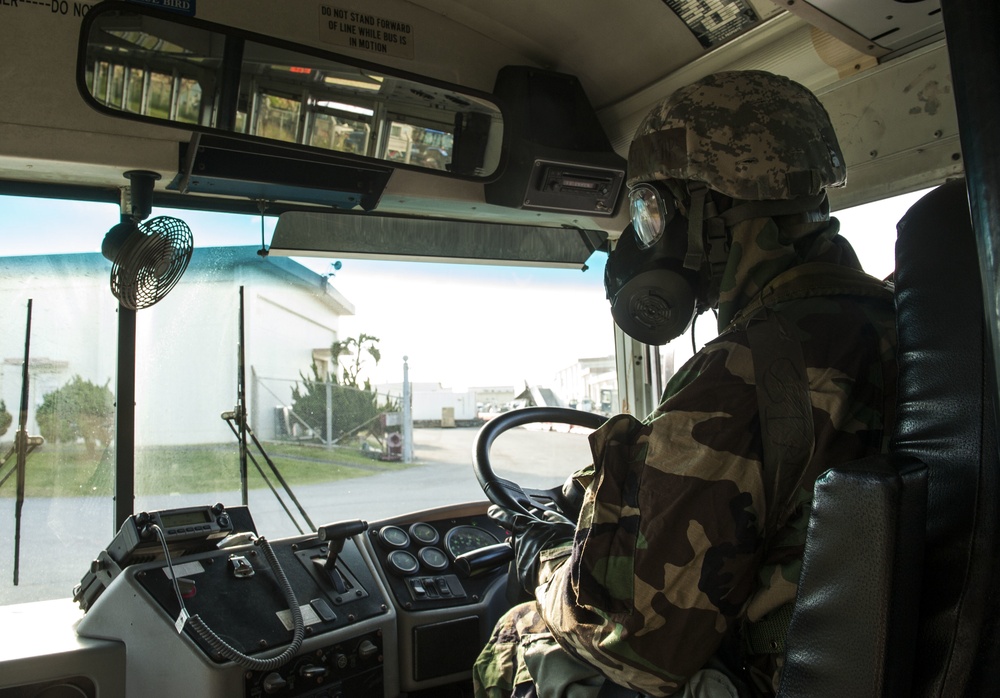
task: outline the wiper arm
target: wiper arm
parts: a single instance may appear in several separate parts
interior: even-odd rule
[[[12,454],[16,453],[15,465],[0,479],[0,487],[4,484],[12,474],[16,473],[15,483],[16,491],[13,578],[13,584],[17,587],[19,580],[20,536],[22,512],[25,495],[25,477],[27,456],[38,446],[45,442],[41,436],[28,436],[26,428],[28,403],[30,342],[32,309],[32,299],[28,299],[24,356],[22,371],[22,381],[18,428],[13,446],[0,461],[0,471],[4,467]]]

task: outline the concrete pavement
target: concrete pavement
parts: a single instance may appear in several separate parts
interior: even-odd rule
[[[472,451],[477,429],[414,429],[414,466],[364,477],[293,487],[294,493],[315,525],[356,518],[372,521],[443,505],[485,499],[472,469]],[[0,499],[0,605],[68,596],[85,572],[90,562],[113,538],[113,507],[111,499],[94,497],[34,498],[26,501],[22,512],[20,586],[12,586],[14,498],[4,497]],[[517,428],[497,437],[492,452],[498,475],[527,487],[545,488],[559,485],[570,472],[590,462],[588,441],[584,434]],[[299,533],[268,489],[251,489],[248,501],[259,531],[273,540]],[[231,491],[138,497],[134,506],[137,511],[210,504],[219,501],[231,506],[240,503],[237,482]],[[297,515],[296,507],[286,498],[287,506]]]

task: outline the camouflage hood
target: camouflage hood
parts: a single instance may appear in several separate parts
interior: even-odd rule
[[[784,224],[781,218],[755,218],[737,223],[731,228],[732,240],[730,253],[721,280],[718,308],[718,328],[721,333],[745,305],[756,296],[768,283],[787,270],[807,262],[821,262],[842,265],[861,270],[860,262],[848,241],[839,234],[839,222],[835,218],[811,224]]]

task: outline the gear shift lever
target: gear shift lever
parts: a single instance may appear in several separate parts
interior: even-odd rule
[[[317,531],[318,541],[329,541],[328,553],[325,561],[313,560],[318,565],[322,565],[338,593],[343,594],[347,592],[347,587],[342,575],[336,567],[337,558],[342,551],[345,541],[352,536],[365,532],[368,527],[368,522],[360,520],[351,520],[320,526]]]

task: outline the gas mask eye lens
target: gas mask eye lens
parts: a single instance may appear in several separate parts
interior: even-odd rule
[[[672,195],[651,184],[639,184],[629,190],[630,215],[640,249],[647,249],[658,242],[676,210]]]

